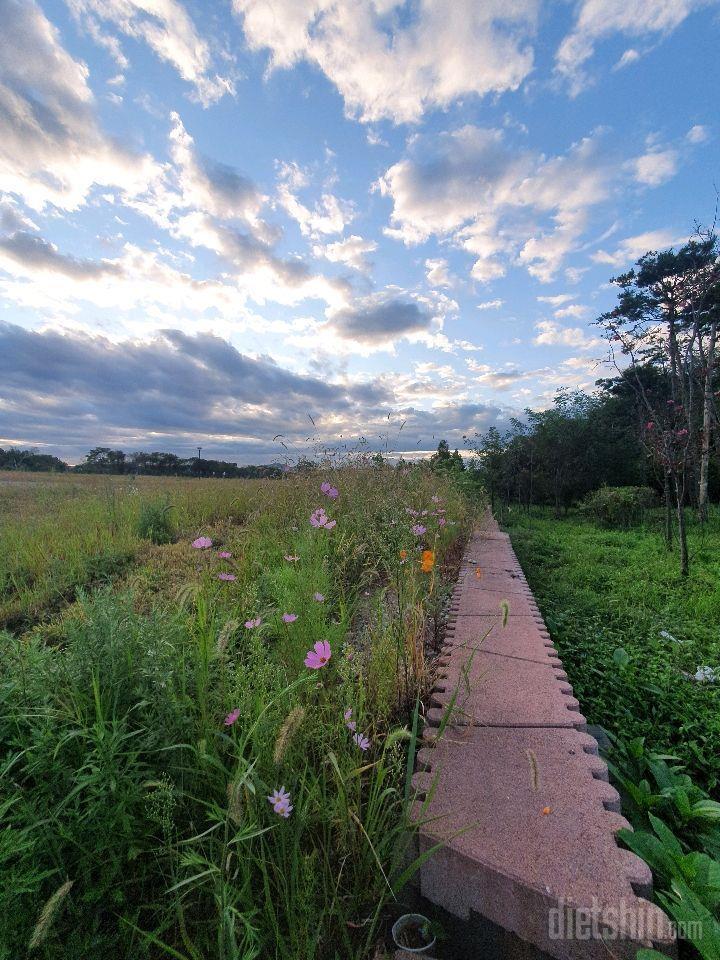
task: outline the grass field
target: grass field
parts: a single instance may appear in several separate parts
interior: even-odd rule
[[[560,653],[582,710],[590,722],[602,725],[625,740],[642,735],[651,747],[678,755],[701,784],[716,791],[720,775],[720,514],[716,508],[706,528],[699,527],[688,512],[691,575],[686,581],[677,572],[677,555],[666,551],[662,540],[661,517],[651,514],[646,526],[625,531],[604,530],[577,515],[555,520],[549,511],[534,510],[530,516],[516,509],[505,515],[513,544]],[[718,683],[695,681],[694,676],[703,665],[718,670]]]
[[[465,535],[473,520],[469,504],[449,480],[427,471],[359,467],[274,481],[214,481],[0,474],[0,627],[4,653],[0,667],[0,810],[0,959],[27,955],[69,959],[171,957],[183,960],[289,958],[300,960],[381,957],[384,922],[402,896],[408,801],[406,773],[412,766],[414,704],[427,679],[426,665]]]

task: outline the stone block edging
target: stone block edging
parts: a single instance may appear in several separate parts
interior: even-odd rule
[[[438,675],[430,696],[414,780],[418,795],[414,813],[421,822],[418,847],[424,852],[442,841],[444,845],[421,867],[417,881],[422,897],[463,921],[487,920],[540,951],[537,955],[569,960],[621,957],[631,960],[640,946],[652,946],[671,956],[676,955],[674,933],[665,914],[647,899],[652,892],[651,871],[641,859],[616,845],[615,834],[629,823],[621,816],[619,795],[609,783],[607,767],[598,754],[597,741],[586,732],[586,723],[507,535],[489,518],[485,528],[477,531],[469,541],[451,601],[445,640],[438,661]]]

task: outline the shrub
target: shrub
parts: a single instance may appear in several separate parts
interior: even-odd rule
[[[159,545],[173,542],[175,538],[174,526],[170,514],[173,506],[166,501],[153,500],[141,503],[137,526],[138,536]]]
[[[645,511],[656,504],[656,494],[651,488],[645,487],[625,486],[627,487],[603,487],[593,492],[586,497],[581,506],[581,511],[601,526],[614,529],[628,529],[643,522]]]

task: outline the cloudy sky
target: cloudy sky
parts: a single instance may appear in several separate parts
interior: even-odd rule
[[[614,301],[607,281],[645,251],[683,242],[697,220],[711,220],[719,178],[720,4],[711,0],[76,0],[0,0],[0,445],[28,445],[75,461],[94,444],[191,454],[202,443],[204,454],[244,462],[266,462],[281,453],[277,433],[297,452],[311,435],[327,442],[364,437],[397,450],[423,450],[498,425],[528,406],[546,406],[558,388],[591,385],[603,372],[592,320]]]

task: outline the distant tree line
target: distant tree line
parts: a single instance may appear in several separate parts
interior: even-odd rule
[[[70,469],[67,463],[54,456],[46,454],[40,454],[30,450],[17,450],[12,448],[6,449],[0,448],[0,470],[17,470],[47,472],[63,472]]]
[[[197,457],[181,458],[171,453],[159,452],[136,452],[128,454],[122,451],[104,447],[97,447],[87,453],[83,461],[73,467],[56,457],[27,450],[0,449],[0,470],[14,470],[68,472],[91,474],[234,478],[253,478],[278,477],[283,473],[279,465],[255,465],[239,466],[235,463]]]
[[[595,321],[608,346],[608,360],[616,375],[597,382],[594,394],[561,392],[547,411],[526,410],[525,420],[511,420],[511,429],[503,434],[493,428],[475,438],[478,466],[493,503],[552,504],[560,512],[601,486],[651,485],[660,493],[666,508],[665,536],[671,545],[674,515],[682,573],[688,571],[685,510],[690,505],[704,521],[710,500],[717,500],[720,492],[718,469],[718,399],[720,388],[717,335],[720,318],[720,250],[715,232],[698,230],[696,237],[676,251],[648,252],[630,271],[610,280],[618,289],[617,306]]]

